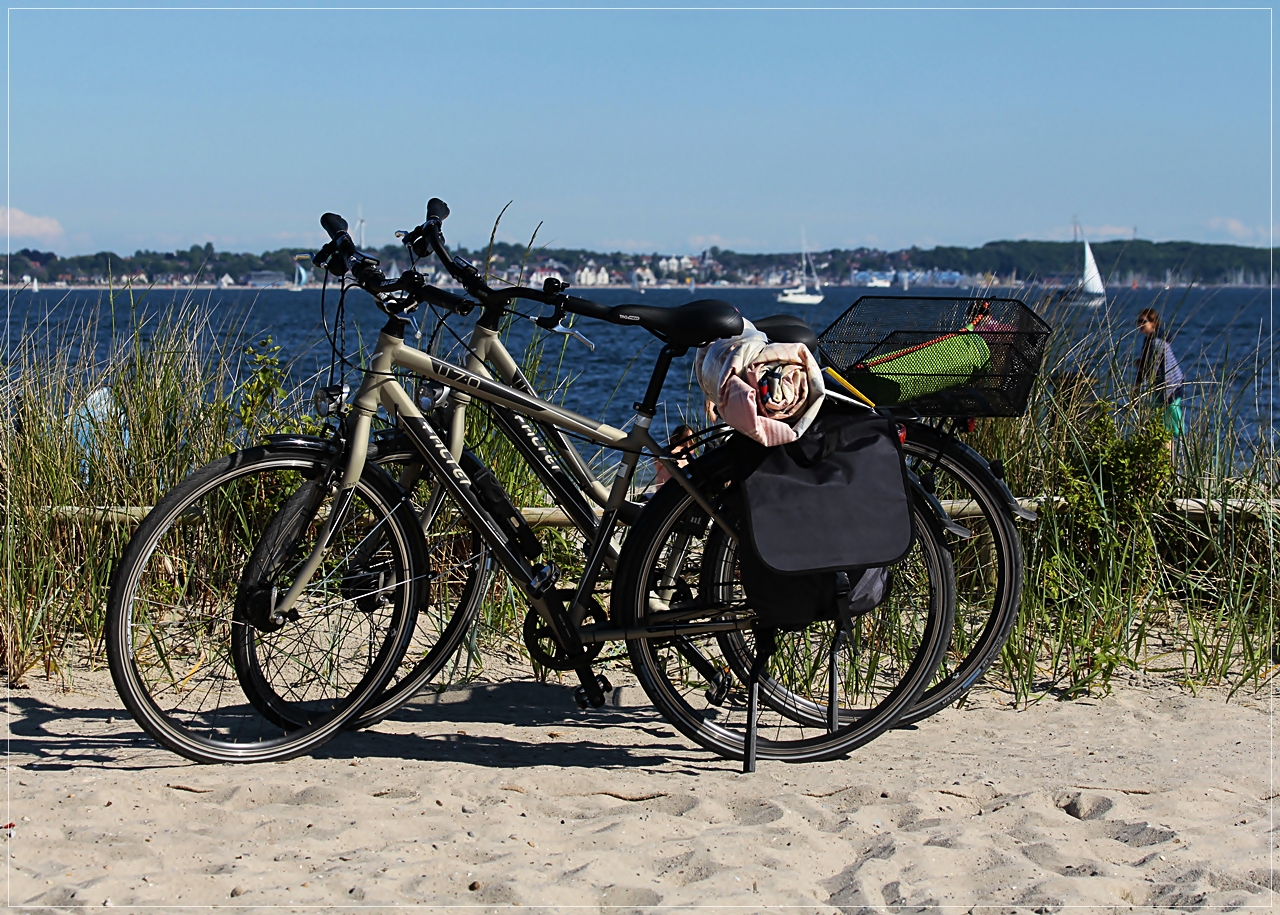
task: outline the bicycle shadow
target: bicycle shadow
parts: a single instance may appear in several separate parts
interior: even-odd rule
[[[490,768],[513,769],[546,765],[591,768],[632,768],[637,766],[692,767],[689,771],[702,771],[726,762],[692,748],[650,708],[605,707],[584,711],[577,709],[568,687],[527,681],[510,681],[415,697],[385,722],[365,730],[344,732],[312,753],[309,758],[334,760],[373,758],[462,763]],[[89,767],[121,771],[164,770],[198,765],[160,748],[121,708],[63,706],[34,694],[10,693],[7,739],[10,765],[20,770],[54,772]],[[492,731],[493,727],[548,728],[544,740],[513,734],[509,736],[466,733],[468,727]],[[584,731],[614,730],[609,741],[582,735]]]
[[[673,737],[661,746],[634,747],[586,739],[567,740],[548,737],[545,742],[508,737],[459,734],[399,734],[371,731],[339,736],[312,754],[315,759],[374,759],[465,764],[494,769],[518,769],[548,766],[563,768],[632,769],[639,767],[659,767],[691,772],[707,768],[698,764],[718,762],[714,758],[700,757],[685,744]]]
[[[625,725],[640,720],[658,722],[662,720],[648,703],[638,686],[623,686],[606,695],[605,705],[599,708],[580,710],[573,699],[573,687],[567,684],[547,683],[534,680],[508,680],[495,683],[474,683],[437,692],[423,691],[397,710],[386,720],[408,724],[446,720],[468,721],[472,723],[509,724],[536,727],[559,724]]]
[[[191,765],[188,761],[164,752],[137,726],[124,709],[60,706],[34,695],[11,692],[8,698],[9,716],[6,739],[9,762],[17,768],[34,771],[64,771],[85,766],[130,770],[141,770],[180,767]]]
[[[701,771],[706,765],[725,762],[693,750],[651,707],[620,707],[607,704],[599,709],[578,710],[568,686],[530,681],[474,684],[468,687],[415,697],[386,721],[369,730],[342,735],[312,754],[318,758],[371,757],[464,763],[493,768],[520,768],[544,765],[592,768],[687,765]],[[495,725],[523,728],[547,728],[545,741],[518,736],[467,733],[468,726],[490,729]],[[610,741],[580,735],[587,728],[592,732],[615,731]],[[634,699],[639,688],[624,686],[628,699]],[[405,727],[415,728],[413,733],[402,733]]]

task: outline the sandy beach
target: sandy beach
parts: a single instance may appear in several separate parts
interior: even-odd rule
[[[105,673],[83,673],[68,691],[39,677],[8,695],[8,902],[37,911],[66,907],[217,906],[237,911],[400,906],[584,906],[591,909],[796,906],[818,912],[913,908],[963,912],[978,906],[1013,911],[1267,907],[1274,904],[1271,695],[1194,694],[1161,684],[1122,684],[1108,697],[1012,708],[1003,694],[980,689],[966,706],[887,735],[845,760],[800,767],[764,761],[753,776],[685,742],[649,708],[642,692],[618,675],[613,707],[580,713],[567,687],[497,674],[464,690],[423,698],[371,732],[344,734],[312,757],[254,767],[196,766],[157,748],[125,714]]]

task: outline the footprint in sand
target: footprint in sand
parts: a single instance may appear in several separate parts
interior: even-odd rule
[[[684,886],[700,882],[721,873],[723,868],[711,855],[704,851],[690,851],[663,861],[658,871],[664,881],[675,885]]]
[[[1173,830],[1150,826],[1147,822],[1128,822],[1120,820],[1099,823],[1102,835],[1131,847],[1145,847],[1170,841],[1177,836]],[[1089,792],[1065,792],[1058,797],[1057,804],[1063,811],[1077,820],[1086,821],[1100,820],[1114,807],[1114,801],[1104,795]]]
[[[1039,842],[1021,847],[1022,854],[1032,862],[1046,869],[1068,877],[1084,877],[1107,876],[1104,864],[1096,861],[1073,861],[1069,863],[1062,855],[1054,844],[1047,842]]]
[[[1104,832],[1108,837],[1131,847],[1145,847],[1170,841],[1177,835],[1174,831],[1157,827],[1153,827],[1144,822],[1134,823],[1115,821],[1106,824]]]
[[[411,788],[403,786],[398,786],[380,790],[372,793],[372,797],[376,798],[392,800],[403,799],[412,799],[418,797],[418,792]]]
[[[601,893],[601,905],[607,907],[641,907],[658,905],[662,899],[660,894],[647,888],[629,887],[612,885],[602,888]]]
[[[327,807],[337,807],[343,805],[343,797],[337,792],[330,788],[313,786],[301,790],[282,802],[290,805],[301,806],[305,805]]]
[[[656,813],[676,817],[682,816],[697,806],[698,802],[695,798],[684,795],[668,795],[654,798],[639,802],[645,811],[652,814]]]
[[[889,859],[896,853],[894,838],[889,835],[881,835],[859,849],[859,855],[856,861],[831,878],[821,881],[820,885],[828,891],[830,904],[845,907],[856,907],[895,904],[886,900],[872,899],[863,887],[859,872],[868,861]]]
[[[1057,798],[1057,806],[1069,815],[1078,820],[1090,820],[1102,817],[1114,806],[1114,802],[1104,795],[1088,792],[1065,792]]]
[[[779,807],[771,802],[763,800],[745,800],[731,800],[726,804],[739,825],[752,826],[763,825],[777,821],[784,816],[784,811]]]

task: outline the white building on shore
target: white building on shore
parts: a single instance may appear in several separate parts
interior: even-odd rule
[[[603,266],[597,267],[594,260],[589,260],[586,266],[574,273],[574,284],[581,286],[604,286],[609,284],[609,277],[608,270]]]
[[[558,281],[563,282],[563,278],[559,270],[539,268],[534,271],[530,276],[528,285],[532,287],[541,287],[547,279],[553,278]]]

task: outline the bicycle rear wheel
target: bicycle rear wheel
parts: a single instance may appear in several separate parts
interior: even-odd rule
[[[370,464],[347,501],[335,490],[334,452],[319,442],[264,445],[224,457],[196,471],[158,502],[131,539],[116,571],[108,603],[107,650],[113,680],[130,713],[149,734],[168,749],[199,762],[277,761],[310,751],[341,730],[390,677],[414,623],[418,587],[414,579],[427,567],[421,532],[409,504],[395,483]],[[327,527],[330,540],[323,560],[287,619],[273,621],[271,611]]]
[[[1001,494],[985,470],[935,431],[919,424],[911,424],[904,447],[909,467],[931,487],[950,515],[973,533],[969,539],[948,538],[957,585],[957,602],[951,642],[933,682],[901,720],[901,725],[921,720],[960,700],[997,660],[1015,624],[1020,607],[1024,563],[1020,535]]]
[[[659,491],[629,534],[623,550],[613,594],[614,619],[624,628],[654,625],[690,627],[666,637],[628,640],[627,646],[637,678],[657,708],[685,736],[726,758],[743,758],[747,721],[746,673],[755,657],[753,616],[740,584],[736,545],[674,481]],[[949,556],[924,508],[915,505],[912,512],[917,534],[910,554],[894,568],[889,598],[878,608],[854,620],[854,629],[837,643],[835,623],[821,620],[798,632],[777,632],[777,646],[761,684],[757,747],[758,757],[800,762],[836,758],[864,744],[892,726],[927,686],[949,641],[955,596]],[[692,466],[702,491],[719,511],[730,485],[728,456],[714,451]],[[717,624],[735,624],[729,631],[698,633]],[[833,667],[835,674],[835,715],[830,698]]]

